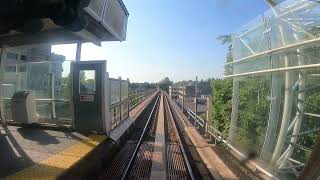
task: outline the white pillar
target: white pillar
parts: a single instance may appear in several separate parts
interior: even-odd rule
[[[78,42],[76,48],[76,56],[75,61],[77,62],[81,61],[81,54],[82,46],[82,42]]]
[[[232,144],[234,143],[236,132],[237,125],[238,113],[239,94],[239,80],[235,78],[233,80],[233,86],[232,103],[232,111],[230,125],[230,129],[228,137],[228,141]]]
[[[269,112],[269,117],[267,131],[265,137],[265,139],[261,154],[262,158],[266,159],[270,158],[270,154],[272,154],[273,147],[276,140],[276,136],[279,118],[280,118],[281,95],[281,87],[282,83],[281,78],[280,76],[276,74],[272,74],[271,77],[271,96],[269,99],[270,103]],[[278,67],[279,59],[272,59],[272,63],[274,67]]]
[[[210,96],[208,97],[207,98],[207,117],[205,123],[205,135],[208,136],[208,128],[211,123],[212,119],[211,116],[212,118],[212,97]]]
[[[54,74],[52,70],[52,62],[50,62],[49,65],[49,74],[48,72],[49,77],[48,79],[51,83],[50,91],[51,97],[51,104],[52,118],[55,119],[56,117],[55,99],[55,81]]]
[[[5,57],[6,59],[6,50],[5,48],[1,48],[0,50],[1,54],[0,59],[1,57],[0,62],[0,107],[1,119],[2,123],[6,123],[4,108],[3,95],[3,84],[4,70],[3,72]]]
[[[271,164],[275,163],[278,159],[282,150],[284,144],[287,131],[288,124],[291,118],[292,105],[293,99],[293,89],[292,91],[293,83],[293,77],[292,72],[286,70],[285,75],[285,87],[284,102],[282,118],[281,127],[278,137],[276,146],[273,155],[272,154]],[[284,31],[282,26],[280,24],[279,28],[281,36],[282,44],[284,45],[288,44],[286,42]],[[290,60],[289,59],[287,55],[284,55],[284,59],[285,67],[289,67]]]

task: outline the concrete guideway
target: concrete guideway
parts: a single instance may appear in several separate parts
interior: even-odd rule
[[[166,143],[165,139],[164,116],[164,98],[162,94],[161,96],[159,110],[157,121],[156,135],[154,145],[154,149],[152,157],[152,164],[150,180],[151,179],[157,180],[166,179],[166,153],[165,148]]]
[[[128,138],[124,144],[115,156],[103,175],[99,178],[102,179],[161,179],[166,179],[170,180],[175,179],[182,179],[187,180],[192,179],[191,172],[187,162],[189,161],[183,153],[181,142],[177,133],[176,126],[172,125],[173,121],[173,117],[170,113],[170,107],[168,107],[162,92],[158,92],[154,99],[152,104],[148,105],[146,110],[144,110],[142,116],[138,116],[135,123],[135,128],[131,130],[132,134],[127,136]]]
[[[118,143],[119,142],[121,137],[129,130],[131,126],[140,115],[146,107],[156,96],[158,92],[159,91],[156,91],[144,100],[141,102],[134,108],[129,112],[129,117],[120,124],[113,129],[110,133],[110,137],[115,141]]]

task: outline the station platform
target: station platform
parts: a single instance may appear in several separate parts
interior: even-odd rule
[[[29,125],[25,125],[16,123],[10,123],[6,125],[0,125],[0,179],[96,179],[99,174],[103,171],[117,150],[117,144],[130,128],[138,116],[142,113],[144,109],[155,96],[155,93],[143,101],[129,112],[130,116],[118,126],[110,132],[109,136],[102,134],[84,134],[76,132],[69,126],[37,125],[33,124]]]
[[[107,162],[108,158],[112,157],[115,144],[113,140],[107,136],[98,134],[84,135],[67,129],[56,131],[58,130],[39,127],[0,126],[0,163],[0,179],[74,179],[86,177],[94,177],[94,173],[99,171],[103,167],[103,162]]]

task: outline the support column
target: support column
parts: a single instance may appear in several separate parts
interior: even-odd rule
[[[291,118],[292,105],[293,99],[293,89],[292,91],[293,83],[293,77],[292,72],[286,70],[285,75],[285,87],[284,102],[282,118],[281,127],[278,137],[276,146],[272,156],[271,163],[272,164],[276,162],[280,156],[280,154],[284,145],[285,139],[287,132],[287,130],[288,124]],[[286,42],[284,31],[282,26],[280,24],[279,28],[279,32],[280,30],[282,44],[284,45],[288,44]],[[289,66],[290,61],[287,55],[284,55],[284,61],[285,67],[289,67]]]
[[[50,62],[49,66],[49,70],[48,77],[49,75],[48,79],[50,83],[51,81],[50,95],[51,93],[51,104],[52,118],[55,119],[56,119],[56,110],[55,106],[56,108],[55,103],[55,81],[54,74],[52,70],[52,63]]]
[[[81,54],[82,46],[82,42],[78,42],[76,48],[76,56],[75,61],[77,62],[81,61]]]
[[[3,86],[4,70],[4,62],[6,58],[6,48],[2,48],[0,49],[1,54],[0,59],[1,57],[0,62],[0,109],[1,121],[4,125],[6,123],[4,107],[3,96],[4,95],[3,92]]]
[[[232,104],[232,111],[230,125],[230,129],[228,137],[228,142],[229,140],[230,144],[233,144],[235,139],[237,124],[238,112],[239,94],[239,80],[235,78],[233,80],[233,87]]]
[[[184,114],[184,103],[185,93],[185,89],[182,89],[182,111]]]
[[[208,135],[208,130],[210,123],[211,125],[212,119],[212,96],[208,96],[210,97],[207,97],[207,117],[205,123],[205,136],[208,137],[209,133]]]
[[[298,99],[296,117],[295,116],[296,121],[295,121],[292,133],[293,135],[298,134],[299,134],[301,125],[303,118],[304,109],[305,105],[304,106],[305,94],[305,70],[300,70],[299,72],[298,87],[297,89],[293,89],[293,91],[299,90],[298,97]],[[294,148],[295,147],[290,144],[289,145],[283,156],[278,161],[277,165],[279,165],[279,168],[285,167],[287,159],[291,157],[293,153]],[[297,49],[297,56],[298,64],[299,66],[304,65],[305,65],[305,58],[300,54],[304,52],[303,51],[302,49]],[[294,144],[297,143],[298,138],[298,136],[291,137],[290,142]],[[295,33],[294,36],[298,42],[301,38],[299,34]],[[290,125],[287,130],[287,135],[290,130]]]
[[[281,85],[282,81],[280,76],[276,74],[272,74],[271,83],[271,94],[269,98],[270,102],[270,106],[269,115],[268,125],[265,139],[261,154],[261,157],[265,159],[270,159],[276,138],[278,122],[280,117],[281,97]],[[276,59],[275,62],[277,65],[280,59]],[[272,63],[275,67],[279,67],[273,63]],[[272,62],[274,62],[273,59]]]
[[[198,110],[197,106],[198,102],[197,102],[198,88],[198,77],[196,76],[195,92],[195,114],[197,118],[197,108]]]

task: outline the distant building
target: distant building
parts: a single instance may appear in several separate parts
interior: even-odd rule
[[[169,94],[172,99],[176,100],[178,97],[179,90],[178,92],[178,90],[179,88],[171,86],[169,86]]]
[[[3,61],[5,65],[8,64],[18,64],[28,62],[50,61],[65,61],[65,56],[52,53],[51,52],[51,45],[37,45],[35,46],[18,47],[10,48],[6,48],[2,57],[1,61]]]
[[[179,88],[179,98],[182,98],[183,94],[186,98],[195,97],[195,86],[191,86],[189,85],[187,86],[183,86]]]
[[[6,48],[3,52],[1,59],[5,73],[5,78],[3,82],[9,87],[13,87],[17,90],[24,89],[29,89],[46,91],[43,96],[47,98],[51,85],[51,81],[50,83],[49,76],[54,73],[55,90],[57,91],[61,88],[63,67],[61,63],[65,61],[65,56],[51,53],[51,45],[38,45],[36,46],[26,46],[22,47]],[[45,62],[43,63],[31,63],[33,62]],[[57,62],[55,63],[48,63],[50,62]],[[25,63],[29,63],[26,66]],[[51,68],[51,74],[50,71],[50,66]]]

